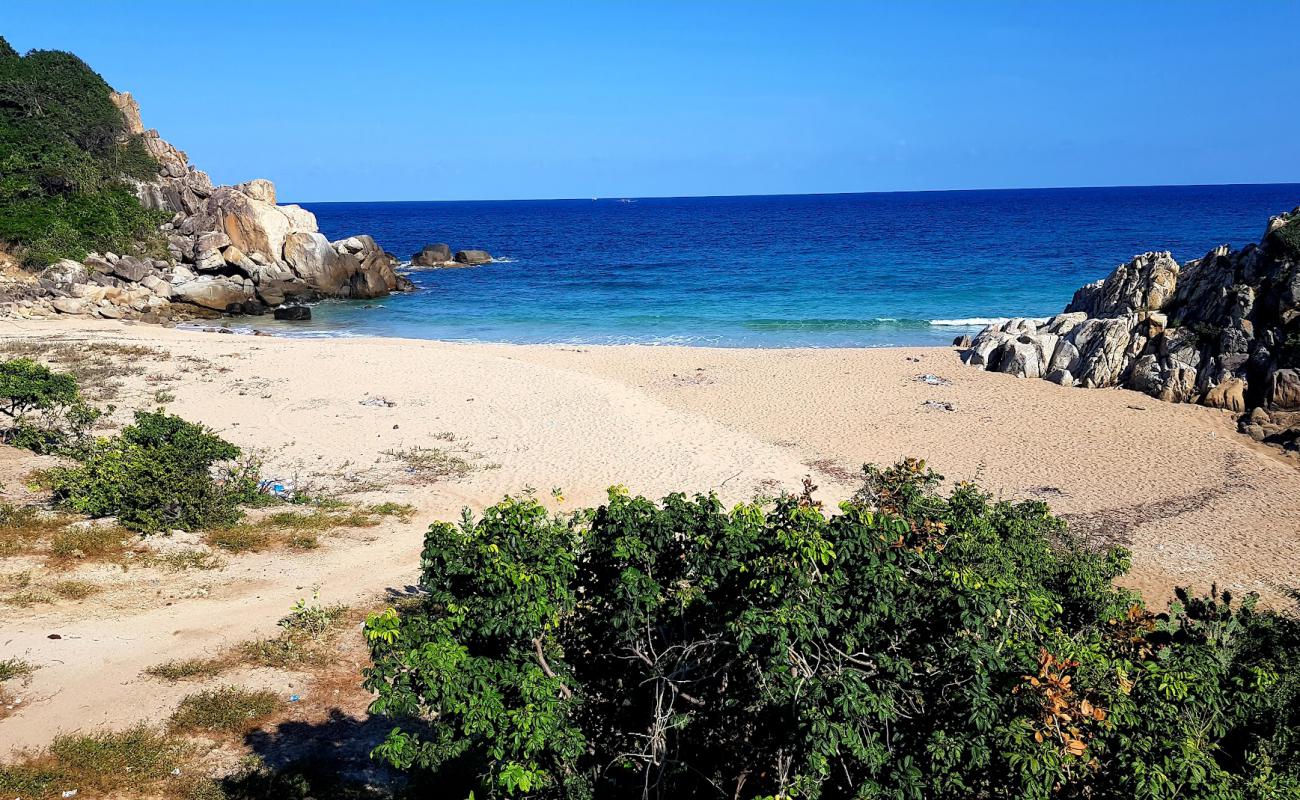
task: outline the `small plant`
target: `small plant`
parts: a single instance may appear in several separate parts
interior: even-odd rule
[[[82,600],[102,591],[102,587],[92,582],[81,580],[65,580],[57,582],[50,586],[50,591],[58,597],[69,600]]]
[[[312,600],[310,604],[304,599],[299,599],[292,607],[289,614],[280,620],[278,624],[285,631],[301,633],[314,638],[322,636],[341,618],[347,613],[348,609],[345,605],[323,606],[320,603],[319,587],[313,590]]]
[[[34,673],[35,669],[31,663],[23,659],[14,657],[0,660],[0,682],[4,682],[19,679],[24,679],[29,677]]]
[[[250,690],[235,686],[227,686],[222,688],[201,691],[184,697],[169,721],[169,730],[178,733],[212,732],[229,733],[243,733],[255,728],[263,721],[278,711],[284,705],[274,692],[263,690]]]
[[[290,613],[279,621],[280,633],[275,637],[245,643],[242,647],[241,658],[257,665],[280,668],[290,668],[298,665],[323,663],[331,656],[327,646],[349,614],[349,608],[343,605],[323,606],[319,603],[319,590],[313,592],[312,603],[300,598],[291,609]]]

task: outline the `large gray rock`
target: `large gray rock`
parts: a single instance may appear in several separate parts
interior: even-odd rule
[[[284,258],[292,267],[295,274],[313,289],[327,296],[347,296],[351,294],[350,289],[346,291],[352,271],[344,257],[339,256],[324,235],[314,232],[294,232],[286,237],[284,245]]]
[[[411,257],[411,265],[418,267],[442,266],[453,261],[452,252],[448,244],[439,243],[426,245]]]
[[[1031,337],[1023,336],[1007,342],[1002,345],[998,362],[998,371],[1020,377],[1038,378],[1043,376],[1043,363],[1041,359],[1041,351]]]
[[[247,290],[242,282],[227,278],[200,278],[190,282],[174,286],[174,299],[209,309],[223,312],[233,304],[241,304],[253,298],[253,293]]]
[[[489,263],[493,260],[490,254],[483,250],[463,250],[455,252],[454,259],[456,262],[468,265],[479,265]]]
[[[118,277],[129,282],[138,283],[153,272],[152,267],[138,259],[130,256],[122,256],[113,267],[113,274]]]
[[[87,309],[86,303],[82,300],[73,298],[56,298],[51,301],[52,307],[58,312],[63,314],[78,315],[86,313]]]
[[[1300,411],[1300,369],[1292,368],[1274,370],[1268,379],[1268,395],[1267,399],[1270,409],[1285,411]]]

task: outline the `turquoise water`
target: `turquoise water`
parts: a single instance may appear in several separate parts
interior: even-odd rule
[[[330,239],[366,231],[403,260],[430,241],[486,249],[500,260],[478,268],[411,272],[419,291],[368,302],[323,302],[314,307],[314,322],[276,328],[311,335],[379,335],[464,341],[671,344],[760,347],[925,345],[945,343],[995,317],[1052,315],[1062,309],[1078,286],[1099,278],[1140,251],[1170,249],[1181,260],[1195,258],[1221,243],[1240,245],[1258,240],[1269,216],[1300,205],[1300,185],[1275,185],[982,191],[836,195],[474,202],[306,203]]]

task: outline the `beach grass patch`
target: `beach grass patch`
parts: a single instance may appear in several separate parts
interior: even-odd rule
[[[48,591],[37,589],[27,589],[15,593],[4,598],[6,604],[22,608],[29,608],[36,605],[53,604],[57,599]]]
[[[0,660],[0,682],[30,677],[33,673],[35,668],[31,663],[23,659],[15,657]]]
[[[168,729],[176,733],[216,732],[221,733],[243,733],[253,729],[279,710],[283,704],[276,694],[267,690],[251,690],[232,685],[191,694],[182,699],[177,709],[169,719]]]
[[[102,591],[102,587],[92,582],[83,580],[62,580],[50,585],[50,591],[59,598],[70,600],[82,600]]]
[[[270,532],[253,525],[242,525],[226,528],[220,528],[206,532],[205,539],[208,545],[235,554],[258,552],[269,549],[273,546],[274,540]]]
[[[394,517],[403,522],[407,522],[411,520],[416,513],[416,509],[413,505],[407,504],[401,504],[393,502],[385,502],[383,503],[370,505],[367,509],[369,513],[381,516]]]
[[[157,567],[169,572],[184,572],[192,570],[205,571],[221,569],[226,566],[226,561],[216,554],[206,549],[194,548],[189,548],[151,555],[146,559],[148,565]]]
[[[0,503],[0,557],[10,557],[30,552],[33,547],[43,540],[62,528],[67,524],[67,518],[61,515],[52,515],[36,507]]]
[[[406,473],[419,482],[435,482],[441,480],[463,478],[474,471],[474,464],[462,454],[443,448],[415,446],[411,448],[383,450],[382,455],[400,463]]]
[[[172,660],[150,667],[144,671],[148,676],[169,682],[203,679],[217,676],[233,668],[236,664],[228,657],[220,656]]]
[[[132,534],[123,528],[113,525],[75,525],[66,527],[54,534],[50,542],[50,554],[53,559],[60,561],[82,560],[87,561],[119,561],[125,556]]]
[[[11,763],[0,766],[0,794],[7,797],[40,798],[70,796],[63,793],[74,790],[81,796],[102,796],[126,790],[137,796],[156,796],[164,793],[167,784],[173,782],[173,770],[189,767],[192,756],[191,748],[184,742],[147,726],[141,725],[123,731],[59,735],[46,749],[22,754]]]

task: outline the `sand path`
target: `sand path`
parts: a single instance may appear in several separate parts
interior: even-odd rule
[[[633,347],[583,348],[470,345],[379,339],[316,340],[233,336],[117,324],[57,321],[0,326],[0,340],[136,341],[160,348],[174,357],[148,366],[151,372],[172,372],[170,410],[213,426],[234,442],[261,450],[270,471],[314,485],[341,484],[372,500],[408,501],[420,510],[414,521],[341,537],[306,555],[241,556],[196,597],[164,582],[153,601],[122,601],[27,609],[0,607],[0,657],[23,656],[38,665],[20,712],[0,722],[0,751],[46,742],[55,732],[163,719],[192,685],[167,686],[140,676],[143,669],[166,660],[199,655],[273,630],[275,621],[316,583],[325,602],[353,602],[415,582],[422,531],[435,518],[449,519],[531,485],[549,502],[552,487],[563,488],[569,506],[599,501],[608,485],[620,482],[653,497],[674,490],[718,490],[728,501],[795,485],[811,473],[829,500],[849,493],[859,464],[919,455],[950,478],[973,478],[1007,498],[1043,498],[1082,527],[1130,544],[1136,564],[1128,582],[1162,597],[1178,582],[1259,591],[1276,600],[1280,586],[1300,584],[1300,474],[1291,463],[1237,435],[1228,413],[1166,404],[1132,392],[1074,390],[963,368],[951,351],[938,349],[771,351]],[[477,466],[467,477],[428,484],[409,481],[389,453],[418,446],[452,448]],[[147,399],[156,385],[133,378],[126,395]],[[186,357],[207,362],[202,369],[180,372]],[[934,386],[916,379],[933,373],[949,383]]]

